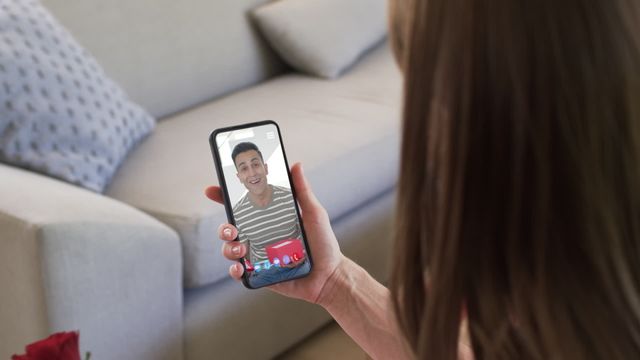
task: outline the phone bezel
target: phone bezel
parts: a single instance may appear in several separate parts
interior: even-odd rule
[[[245,270],[242,277],[242,282],[244,286],[250,289],[256,289],[287,281],[293,280],[305,277],[309,275],[313,269],[313,261],[304,226],[298,203],[296,191],[294,187],[280,127],[274,120],[263,120],[260,121],[242,124],[216,129],[212,131],[209,137],[209,141],[220,188],[222,189],[223,200],[228,223],[236,226],[229,197],[225,178],[216,141],[216,136],[221,133],[266,125],[273,125],[276,127],[280,144],[282,151],[289,183],[294,201],[294,205],[303,238],[303,244],[305,248],[309,262],[310,267],[308,272],[302,275],[287,279],[263,285],[264,286],[254,287],[249,283],[244,258],[238,259]],[[232,241],[238,241],[237,237]]]

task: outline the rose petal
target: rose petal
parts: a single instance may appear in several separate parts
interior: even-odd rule
[[[76,332],[62,332],[51,335],[47,338],[29,345],[26,348],[28,359],[47,360],[80,360],[78,341],[79,334]]]

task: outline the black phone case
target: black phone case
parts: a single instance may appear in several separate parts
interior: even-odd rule
[[[230,202],[225,179],[215,138],[220,133],[271,124],[277,128],[280,145],[282,150],[288,178],[294,200],[294,205],[299,223],[301,232],[304,239],[303,243],[309,260],[310,270],[305,274],[301,276],[268,284],[261,287],[267,286],[286,281],[294,280],[308,276],[313,269],[313,263],[311,251],[309,247],[303,222],[297,202],[297,195],[293,183],[280,128],[276,122],[272,120],[264,120],[262,121],[249,123],[228,127],[216,129],[212,131],[209,137],[209,142],[213,157],[219,184],[222,190],[223,199],[228,223],[236,226]],[[252,287],[248,281],[244,258],[240,258],[240,262],[245,269],[242,279],[243,285],[249,289],[258,289],[259,287]],[[237,237],[234,241],[238,241]]]

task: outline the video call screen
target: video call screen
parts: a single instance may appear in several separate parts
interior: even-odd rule
[[[238,238],[247,248],[245,267],[249,284],[253,287],[260,287],[268,284],[301,276],[310,269],[306,248],[292,192],[277,125],[269,124],[254,127],[218,133],[215,139],[226,185],[227,194],[231,204],[233,217],[239,233]]]

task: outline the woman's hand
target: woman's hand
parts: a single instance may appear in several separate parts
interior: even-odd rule
[[[317,303],[328,280],[338,267],[344,264],[344,257],[340,251],[338,243],[331,227],[328,215],[313,193],[308,182],[305,177],[300,163],[295,163],[291,170],[293,182],[303,219],[303,223],[313,260],[313,268],[310,274],[306,277],[269,286],[271,290],[289,297],[302,299],[312,303]],[[244,245],[234,241],[239,233],[232,224],[221,224],[218,230],[218,235],[224,242],[222,246],[222,253],[228,259],[236,261],[246,255],[248,250]],[[223,203],[220,188],[216,186],[206,188],[205,193],[207,197],[219,203]],[[244,270],[242,264],[235,262],[229,269],[230,277],[240,281]]]

